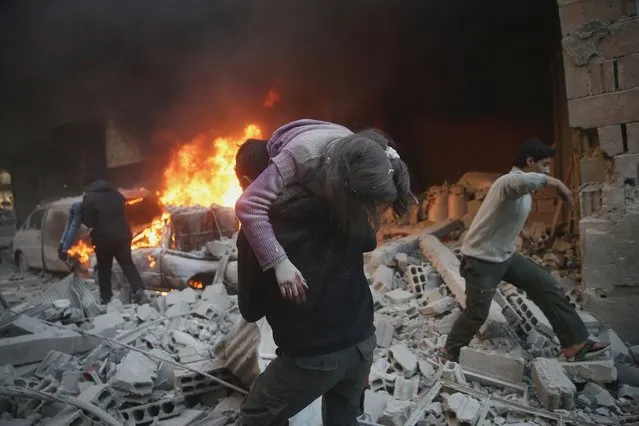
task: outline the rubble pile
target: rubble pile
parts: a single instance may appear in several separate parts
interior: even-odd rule
[[[465,284],[459,273],[459,260],[455,253],[459,243],[454,241],[447,246],[432,234],[432,228],[390,243],[367,255],[367,272],[374,297],[378,347],[370,376],[370,388],[366,395],[366,421],[387,425],[440,425],[461,424],[482,425],[621,424],[639,421],[639,400],[632,394],[637,391],[637,367],[631,351],[614,333],[586,312],[579,312],[593,337],[611,343],[611,349],[598,359],[580,362],[568,362],[559,355],[559,343],[546,317],[521,291],[506,283],[501,283],[487,322],[469,347],[463,349],[458,364],[450,362],[442,367],[436,355],[465,302]],[[448,220],[443,232],[451,232],[454,221]]]
[[[483,425],[628,424],[639,421],[639,347],[629,348],[615,333],[587,312],[579,311],[592,337],[611,343],[611,349],[597,359],[571,363],[560,357],[558,340],[543,313],[523,293],[507,283],[500,284],[487,321],[469,347],[463,349],[458,363],[442,364],[436,355],[465,304],[465,282],[459,273],[459,241],[455,239],[465,228],[460,219],[446,219],[405,237],[389,241],[365,256],[365,270],[374,300],[377,346],[365,398],[365,411],[360,424],[403,425]],[[38,287],[40,291],[0,312],[0,424],[31,425],[216,425],[235,424],[244,393],[261,369],[275,357],[272,336],[267,326],[246,323],[239,314],[236,297],[229,294],[223,283],[217,281],[202,290],[189,289],[151,294],[152,303],[139,306],[124,304],[116,297],[107,307],[96,305],[94,291],[81,278],[71,275],[64,280]],[[321,425],[321,415],[316,412],[303,422],[292,421],[291,425]],[[229,258],[229,247],[208,243],[207,250]],[[555,242],[556,250],[566,254],[570,249]],[[26,283],[12,287],[20,290],[28,287]]]
[[[0,424],[88,425],[93,424],[162,425],[225,424],[234,422],[242,396],[232,388],[243,390],[244,386],[224,368],[224,362],[215,355],[214,349],[240,319],[235,297],[228,295],[223,285],[214,285],[200,292],[189,288],[162,296],[155,294],[151,303],[139,306],[123,304],[115,298],[100,315],[80,319],[41,313],[50,308],[33,315],[15,314],[2,322],[3,337],[0,341],[0,404],[3,408]],[[59,307],[56,313],[61,314],[73,302],[60,298],[53,304]],[[18,397],[21,391],[34,393],[43,398],[33,399],[31,395]],[[77,400],[88,403],[94,412],[78,404]],[[25,305],[37,304],[33,300]]]

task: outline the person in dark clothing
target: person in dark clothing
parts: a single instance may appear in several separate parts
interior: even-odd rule
[[[324,425],[358,425],[357,417],[362,414],[362,397],[371,365],[376,344],[373,321],[373,300],[363,270],[363,253],[375,249],[376,239],[372,226],[368,233],[361,235],[344,232],[333,219],[329,208],[321,198],[301,188],[288,188],[284,200],[271,206],[269,216],[276,236],[306,279],[309,289],[305,303],[299,304],[281,297],[280,290],[273,270],[262,271],[257,258],[241,230],[237,239],[239,289],[238,300],[241,314],[248,322],[254,322],[265,316],[272,328],[278,356],[256,380],[241,408],[242,425],[286,425],[288,420],[322,395]],[[265,142],[252,140],[244,143],[236,157],[236,173],[243,189],[267,166],[268,156]]]
[[[139,304],[149,303],[149,298],[145,295],[142,279],[132,259],[131,250],[132,233],[125,214],[125,197],[106,181],[90,178],[85,181],[86,190],[82,202],[82,221],[91,231],[91,236],[96,254],[101,301],[104,305],[109,303],[113,295],[112,291],[111,282],[113,259],[116,259],[129,283],[133,294],[134,301]]]

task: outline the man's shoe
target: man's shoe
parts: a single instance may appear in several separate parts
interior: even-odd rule
[[[107,297],[101,296],[100,301],[101,299],[101,304],[106,306],[107,305],[111,302],[112,296]]]
[[[150,303],[150,299],[148,297],[145,293],[144,290],[140,289],[141,290],[138,290],[134,293],[133,298],[136,304],[141,305]]]

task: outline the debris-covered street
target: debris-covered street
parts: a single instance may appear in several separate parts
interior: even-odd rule
[[[234,425],[243,396],[257,374],[276,355],[267,323],[248,324],[240,317],[235,296],[229,295],[224,285],[216,284],[199,291],[190,288],[165,294],[151,293],[152,303],[140,306],[124,304],[117,297],[103,310],[97,303],[91,282],[71,275],[58,281],[45,276],[6,276],[0,288],[12,307],[3,311],[1,348],[3,425],[131,424],[142,425]],[[459,220],[448,219],[418,230],[408,236],[388,241],[366,256],[366,270],[375,302],[375,322],[378,345],[365,399],[365,413],[360,424],[405,425],[473,424],[478,425],[632,424],[639,421],[639,347],[627,347],[615,333],[586,311],[579,311],[591,335],[612,343],[611,350],[597,360],[567,363],[558,356],[558,345],[547,320],[525,296],[503,283],[480,336],[461,352],[460,362],[442,365],[432,356],[441,344],[464,303],[464,280],[459,276],[456,249],[465,225]],[[291,421],[297,425],[320,425],[319,408],[311,406]],[[556,239],[546,254],[562,255],[571,242]],[[579,304],[579,295],[568,286],[565,294]],[[556,267],[557,275],[566,272]]]
[[[6,0],[0,3],[0,356],[0,426],[542,426],[639,425],[639,0],[351,1],[268,0]]]

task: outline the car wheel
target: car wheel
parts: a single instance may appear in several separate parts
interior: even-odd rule
[[[29,269],[26,259],[23,253],[19,252],[16,255],[15,263],[16,271],[22,273],[26,273]]]

